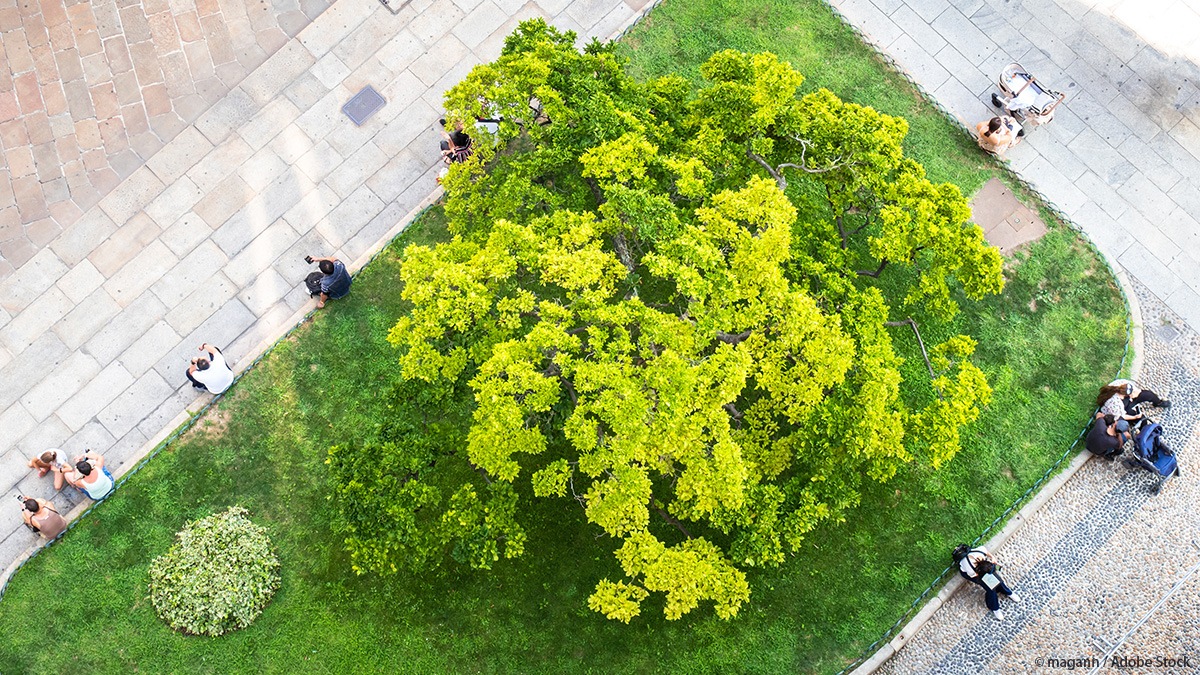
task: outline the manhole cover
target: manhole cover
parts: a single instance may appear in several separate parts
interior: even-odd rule
[[[1176,327],[1169,323],[1163,323],[1156,331],[1158,338],[1164,343],[1171,343],[1180,335],[1180,331]]]
[[[376,112],[385,105],[386,101],[372,86],[368,85],[358,92],[342,107],[342,111],[359,127]]]

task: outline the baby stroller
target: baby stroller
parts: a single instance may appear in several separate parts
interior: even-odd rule
[[[1018,63],[1011,63],[1003,69],[997,82],[1004,95],[992,94],[993,104],[1004,109],[1007,113],[1032,126],[1040,126],[1052,120],[1057,107],[1065,98],[1065,94],[1048,89],[1042,85]]]
[[[1133,457],[1125,460],[1126,465],[1132,468],[1139,467],[1152,472],[1160,478],[1152,490],[1156,495],[1169,479],[1179,475],[1180,471],[1174,453],[1162,437],[1162,426],[1153,422],[1144,422],[1138,430],[1133,440]]]

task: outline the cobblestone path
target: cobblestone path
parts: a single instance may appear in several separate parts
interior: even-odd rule
[[[1146,327],[1146,360],[1140,380],[1173,401],[1171,409],[1151,413],[1163,424],[1168,441],[1177,451],[1183,474],[1166,485],[1158,496],[1150,493],[1155,481],[1148,472],[1096,459],[1090,461],[999,550],[1008,582],[1023,599],[1019,604],[1001,601],[1006,620],[997,623],[985,609],[981,592],[971,585],[958,592],[880,672],[891,674],[929,673],[939,675],[990,673],[996,674],[1053,672],[1042,659],[1102,659],[1109,644],[1114,645],[1200,560],[1200,524],[1194,514],[1200,495],[1200,422],[1200,337],[1143,286],[1137,288]],[[1188,657],[1193,665],[1200,664],[1200,616],[1195,603],[1200,578],[1194,576],[1115,653],[1121,657]],[[1165,673],[1195,673],[1196,667],[1153,669]],[[1130,672],[1113,668],[1101,672]]]

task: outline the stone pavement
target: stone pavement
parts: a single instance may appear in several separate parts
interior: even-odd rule
[[[51,497],[52,485],[26,468],[28,458],[56,445],[74,455],[88,447],[104,454],[117,475],[207,400],[188,385],[183,371],[199,343],[206,341],[223,347],[231,362],[243,366],[313,306],[303,287],[305,254],[337,256],[354,268],[391,237],[435,190],[439,162],[437,121],[444,92],[477,63],[494,59],[519,21],[539,15],[585,39],[611,37],[635,19],[646,0],[411,0],[396,16],[374,0],[339,0],[256,69],[0,284],[0,481],[6,492]],[[0,571],[39,541],[21,526],[13,505],[0,522]],[[388,103],[361,127],[355,127],[339,108],[368,83],[383,94]],[[54,497],[62,512],[81,500],[70,487]]]
[[[1195,673],[1200,665],[1200,615],[1195,602],[1200,575],[1186,576],[1200,561],[1200,528],[1195,517],[1195,505],[1200,499],[1200,479],[1195,468],[1200,460],[1200,338],[1143,285],[1134,283],[1146,323],[1147,357],[1139,379],[1155,391],[1169,394],[1174,406],[1149,413],[1164,426],[1166,439],[1176,449],[1183,475],[1170,481],[1157,496],[1150,491],[1155,481],[1149,472],[1095,459],[1088,462],[998,550],[1006,580],[1021,598],[1020,604],[1001,600],[1006,620],[997,623],[987,612],[979,588],[968,585],[950,598],[925,626],[879,670],[887,675],[1048,673],[1063,670],[1038,659],[1101,659],[1129,633],[1133,633],[1115,655],[1131,658],[1188,657],[1192,668],[1101,668],[1102,673],[1134,672]],[[1184,585],[1169,598],[1167,594],[1178,581]],[[1163,607],[1151,614],[1152,607],[1164,597]]]
[[[203,113],[327,7],[330,0],[197,0],[0,0],[0,181],[0,281],[21,266]]]
[[[921,86],[972,130],[977,122],[997,114],[989,101],[1002,67],[1018,61],[1040,81],[1068,95],[1052,123],[1029,132],[1027,141],[1007,153],[1013,168],[1074,220],[1114,263],[1118,263],[1194,328],[1200,328],[1200,79],[1200,3],[1171,0],[829,0],[841,13],[910,73]]]

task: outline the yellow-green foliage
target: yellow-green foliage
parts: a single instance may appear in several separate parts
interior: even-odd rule
[[[530,480],[536,496],[574,497],[599,529],[624,541],[616,553],[627,578],[599,582],[589,607],[628,623],[651,593],[664,596],[666,618],[676,619],[708,602],[722,619],[734,616],[750,595],[742,567],[779,565],[813,530],[856,504],[862,480],[888,480],[903,463],[921,459],[937,467],[955,455],[961,426],[974,420],[991,390],[969,358],[975,344],[963,336],[931,349],[934,378],[904,384],[889,327],[915,309],[943,321],[957,310],[950,291],[958,285],[970,299],[1001,290],[999,255],[984,243],[957,188],[928,182],[920,166],[902,156],[906,122],[842,100],[825,90],[799,96],[803,76],[771,54],[716,53],[701,71],[709,82],[693,95],[678,77],[634,83],[605,46],[577,53],[570,37],[533,20],[522,24],[497,62],[477,68],[446,96],[451,118],[504,117],[491,149],[454,171],[445,183],[454,242],[432,248],[410,247],[402,273],[411,310],[389,333],[407,380],[470,382],[476,406],[466,445],[467,459],[499,486]],[[446,523],[492,537],[472,491],[464,486]],[[828,220],[803,223],[786,187],[802,184],[826,200]],[[872,281],[895,270],[907,281],[902,306],[891,307]],[[902,385],[925,391],[926,408],[910,411],[899,396]],[[498,558],[498,548],[484,546],[471,560],[478,567]],[[515,497],[503,501],[504,523],[516,519]],[[520,535],[508,553],[520,553]]]

